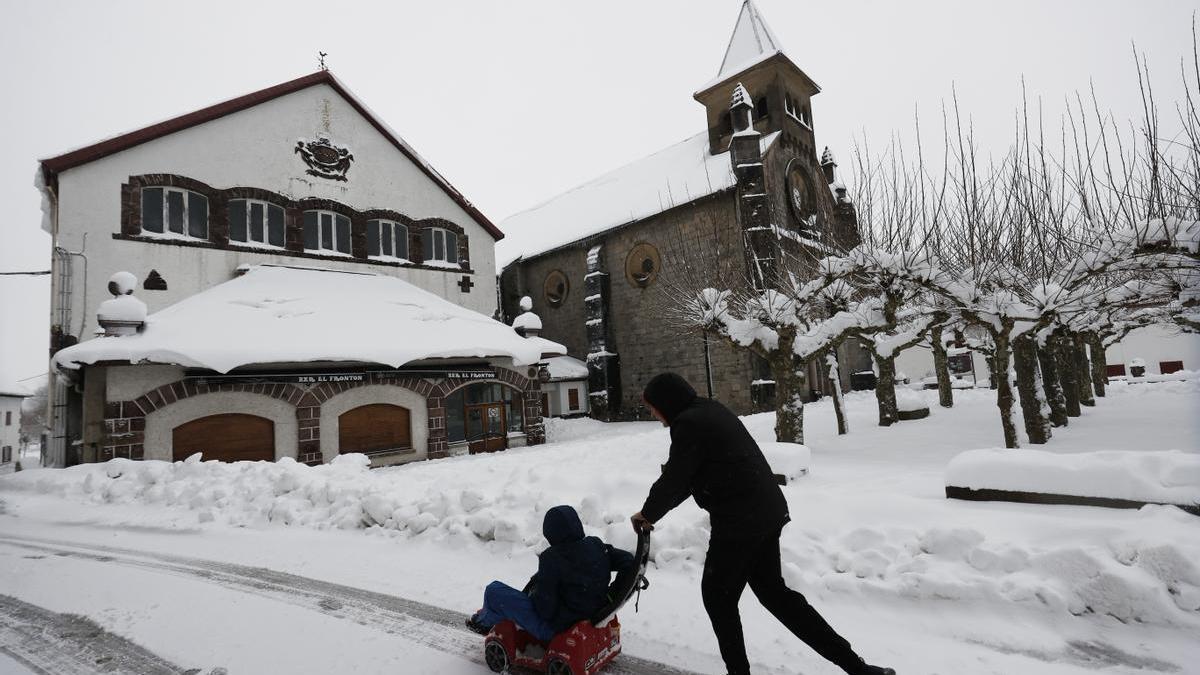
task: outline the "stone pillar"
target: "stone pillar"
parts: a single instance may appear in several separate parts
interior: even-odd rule
[[[760,134],[753,127],[753,108],[748,94],[740,82],[735,88],[731,104],[731,114],[735,127],[730,147],[730,159],[737,182],[736,193],[737,216],[743,235],[746,265],[750,281],[755,289],[762,290],[773,287],[776,281],[778,240],[772,228],[769,202],[766,192],[765,177],[760,144]]]
[[[586,326],[589,352],[587,356],[590,413],[592,417],[606,421],[616,421],[620,412],[621,399],[619,358],[609,328],[609,318],[610,278],[604,268],[602,244],[589,249],[587,256],[587,273],[584,281]]]
[[[426,398],[428,426],[427,459],[437,459],[447,457],[449,453],[448,448],[448,436],[444,390],[448,387],[444,384],[435,388],[436,392]]]
[[[310,390],[304,394],[296,404],[297,427],[298,431],[298,444],[296,456],[298,462],[310,465],[319,465],[324,461],[320,445],[320,406],[321,402],[316,391]]]

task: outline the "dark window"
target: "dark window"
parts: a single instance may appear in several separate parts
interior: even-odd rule
[[[454,264],[458,264],[458,245],[456,233],[440,228],[427,228],[423,234],[424,261],[441,261]]]
[[[167,227],[172,232],[183,234],[184,230],[185,206],[184,193],[173,190],[166,191],[167,203]]]
[[[579,389],[574,387],[568,388],[568,402],[569,410],[574,411],[580,409],[579,394]]]
[[[281,247],[284,243],[284,223],[285,213],[282,207],[259,200],[237,199],[229,201],[228,208],[230,227],[230,240],[251,243],[264,243]]]
[[[142,228],[143,232],[162,233],[171,233],[201,239],[208,239],[208,200],[203,194],[172,187],[147,187],[142,189]]]
[[[393,255],[393,235],[395,232],[395,228],[394,224],[383,222],[380,228],[380,249],[383,255]]]
[[[247,233],[246,200],[239,199],[237,200],[230,200],[228,204],[228,212],[230,228],[229,240],[243,242],[247,241]]]
[[[1126,368],[1124,364],[1108,364],[1106,367],[1106,376],[1111,377],[1126,376]]]
[[[5,426],[11,426],[12,422],[12,415],[11,411],[5,411]]]
[[[1178,360],[1176,361],[1164,361],[1159,363],[1160,373],[1165,375],[1177,372],[1183,370],[1183,362]]]
[[[381,245],[380,221],[376,220],[369,220],[367,223],[367,252],[368,256],[376,256],[380,255]]]
[[[351,253],[350,237],[351,233],[350,219],[343,215],[326,211],[308,211],[304,213],[305,222],[305,248],[310,250],[329,251],[336,251],[347,254]]]
[[[163,233],[163,188],[142,188],[142,230],[159,233]]]
[[[452,442],[458,442],[465,441],[465,404],[464,400],[466,388],[461,388],[450,394],[445,400],[447,421],[447,441]]]
[[[763,119],[769,116],[769,112],[766,97],[761,97],[755,102],[754,109],[754,115],[755,119]]]
[[[192,237],[202,239],[208,239],[208,201],[206,197],[194,192],[189,192],[187,213],[188,221],[188,234]]]
[[[304,222],[303,226],[304,234],[304,248],[310,250],[314,250],[319,248],[318,224],[318,212],[314,211],[308,211],[304,213]]]
[[[11,461],[12,457],[12,446],[4,446],[0,455],[0,463],[7,463]]]

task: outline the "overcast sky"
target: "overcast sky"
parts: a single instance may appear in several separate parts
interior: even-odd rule
[[[704,129],[704,111],[690,96],[716,74],[742,0],[460,0],[369,2],[92,2],[0,2],[0,86],[4,104],[0,109],[0,195],[5,205],[0,271],[49,269],[50,240],[40,229],[39,196],[31,184],[37,159],[312,72],[318,50],[328,52],[328,66],[340,79],[494,221]],[[1041,96],[1055,120],[1065,96],[1094,84],[1101,100],[1119,118],[1135,117],[1140,104],[1130,43],[1146,53],[1161,101],[1177,98],[1180,57],[1191,56],[1191,21],[1198,4],[1184,0],[838,0],[757,0],[757,5],[792,59],[823,88],[812,107],[818,144],[845,156],[855,135],[883,142],[894,130],[911,128],[914,108],[932,121],[955,85],[987,148],[1000,152],[1007,143],[1023,74],[1032,97]],[[0,277],[0,385],[44,371],[49,301],[49,278]]]

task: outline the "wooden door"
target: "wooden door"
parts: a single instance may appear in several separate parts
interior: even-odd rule
[[[410,415],[408,409],[390,404],[368,404],[343,413],[338,419],[339,453],[343,454],[352,453],[374,454],[411,449],[411,436]]]
[[[466,436],[469,446],[469,450],[472,454],[502,450],[507,447],[507,424],[504,403],[491,403],[470,405],[466,406]]]
[[[275,461],[274,423],[269,419],[247,414],[219,414],[198,419],[176,427],[173,431],[173,461],[180,461],[197,452],[201,452],[203,460],[217,460],[226,462],[241,461]]]

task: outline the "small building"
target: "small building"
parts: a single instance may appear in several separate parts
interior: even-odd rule
[[[114,299],[102,304],[97,314],[105,335],[59,351],[53,359],[60,378],[82,389],[83,461],[104,461],[117,457],[179,461],[195,453],[223,461],[292,459],[309,464],[328,462],[340,454],[365,453],[378,466],[542,442],[540,361],[564,350],[546,339],[521,337],[512,328],[389,275],[261,264],[239,270],[239,275],[146,317],[129,284],[114,278]]]
[[[566,355],[549,358],[545,360],[548,377],[541,387],[544,414],[549,417],[561,417],[581,416],[589,414],[587,382],[589,374],[587,364],[580,360]]]
[[[40,161],[38,176],[43,197],[44,229],[52,235],[51,354],[77,343],[85,344],[98,332],[95,309],[109,297],[100,281],[124,270],[136,277],[138,297],[156,322],[190,307],[189,299],[228,283],[247,266],[319,267],[347,274],[297,275],[339,285],[356,273],[393,278],[481,316],[494,314],[496,301],[494,245],[504,234],[331,72],[323,70]],[[84,390],[91,392],[91,403],[133,401],[142,395],[126,376],[88,368],[59,378],[64,371],[52,369],[49,385],[47,463],[55,467],[101,458],[110,449],[140,444],[107,442],[96,428],[84,429],[84,418],[94,425],[138,418],[85,411]],[[251,344],[261,363],[291,363],[290,338],[279,334],[275,342]],[[194,365],[163,357],[155,367],[165,369],[156,386],[175,384]],[[103,399],[104,383],[79,383],[89,372],[112,374],[115,398]],[[339,335],[346,339],[404,343],[405,334]],[[273,300],[282,303],[294,295],[282,290]],[[221,343],[210,347],[234,350],[238,345]],[[277,452],[292,452],[290,443],[282,443]]]
[[[19,459],[21,444],[21,410],[22,404],[27,394],[19,392],[17,387],[7,387],[0,390],[0,465],[5,465]]]

